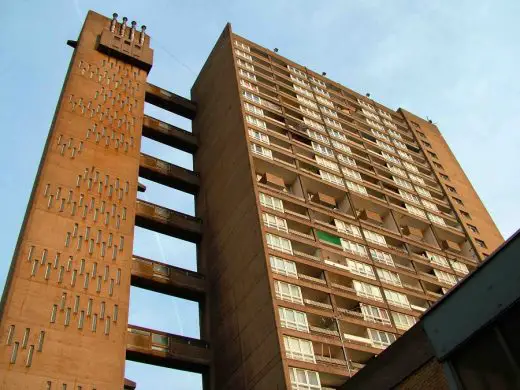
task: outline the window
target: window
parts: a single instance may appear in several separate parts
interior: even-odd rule
[[[430,143],[426,141],[422,141],[424,145],[430,148],[432,148],[432,145]]]
[[[397,151],[400,157],[408,160],[413,161],[413,158],[407,153],[400,150]]]
[[[404,167],[410,171],[417,173],[419,172],[418,168],[414,165],[408,162],[403,162]]]
[[[388,137],[380,131],[372,129],[371,128],[371,133],[376,137],[384,140],[388,142],[390,142],[390,138]]]
[[[368,255],[365,246],[361,244],[341,238],[340,239],[343,250],[357,255],[363,257],[368,257]]]
[[[432,158],[437,159],[438,159],[438,157],[435,153],[428,151],[428,153]]]
[[[307,134],[309,137],[322,142],[328,144],[330,143],[328,138],[320,133],[307,129]]]
[[[369,336],[372,341],[372,345],[375,347],[384,349],[396,340],[396,336],[393,334],[386,332],[376,330],[372,329],[368,329]]]
[[[320,94],[325,96],[330,97],[330,94],[328,92],[321,88],[314,86],[311,88],[316,92]]]
[[[421,187],[415,186],[415,189],[419,195],[430,198],[432,198],[432,197],[431,193],[427,190]]]
[[[392,176],[395,183],[410,190],[413,190],[413,187],[410,182],[407,181],[400,178],[401,177]]]
[[[420,184],[425,185],[425,183],[423,179],[422,178],[410,173],[409,176],[412,181]]]
[[[289,70],[299,76],[306,78],[306,76],[305,72],[289,65],[287,65],[288,70]]]
[[[476,226],[469,224],[467,224],[467,226],[469,229],[470,230],[474,233],[479,233],[479,231]]]
[[[442,165],[434,161],[432,162],[435,167],[439,169],[444,169]]]
[[[479,247],[480,246],[482,248],[486,249],[487,247],[487,246],[484,241],[477,239],[475,239],[475,240]]]
[[[459,210],[461,214],[461,215],[470,220],[472,219],[469,213],[466,212],[462,210]]]
[[[449,180],[449,177],[447,175],[440,173],[439,172],[439,176],[445,180]]]
[[[381,141],[377,139],[376,142],[377,145],[382,149],[384,149],[393,153],[395,153],[395,149],[391,146],[386,143]]]
[[[349,190],[355,192],[359,193],[363,195],[368,196],[368,193],[365,187],[359,184],[346,180],[346,185]]]
[[[390,290],[388,290],[384,289],[384,293],[387,300],[389,304],[391,304],[395,306],[406,308],[410,308],[410,304],[406,295]]]
[[[257,92],[259,91],[258,87],[254,85],[248,81],[241,79],[240,82],[241,86],[242,86],[251,90]]]
[[[308,108],[301,105],[300,104],[300,109],[303,113],[316,119],[320,119],[321,117],[317,112],[313,110]]]
[[[446,226],[446,223],[444,219],[438,216],[431,213],[428,213],[429,220],[436,224],[444,226]]]
[[[367,298],[382,302],[383,300],[380,289],[376,286],[366,283],[355,280],[353,280],[353,284],[354,288],[356,291],[356,295]]]
[[[401,163],[399,159],[391,155],[390,155],[383,151],[381,151],[381,155],[384,159],[397,165],[401,165]]]
[[[313,371],[306,370],[297,368],[290,368],[291,390],[320,390],[322,389],[318,373]]]
[[[402,142],[394,139],[393,142],[395,146],[404,150],[407,150],[407,145]]]
[[[361,303],[360,305],[363,316],[365,321],[380,323],[386,325],[390,325],[390,319],[387,310],[377,307]]]
[[[387,244],[384,236],[380,234],[364,229],[363,231],[366,240],[373,243],[387,247]]]
[[[355,274],[359,275],[364,276],[371,279],[376,279],[374,272],[371,266],[367,264],[358,261],[352,260],[347,258],[347,265],[350,271]]]
[[[405,207],[409,213],[410,213],[419,217],[424,218],[426,219],[426,215],[425,212],[420,209],[416,207],[405,203]]]
[[[345,164],[356,167],[357,166],[356,161],[352,158],[338,153],[337,157],[339,161]]]
[[[321,96],[317,95],[316,98],[316,100],[322,104],[324,104],[331,107],[334,107],[334,105],[330,100],[326,99]]]
[[[358,98],[357,100],[359,104],[363,107],[368,108],[370,110],[375,111],[375,109],[373,105],[365,102],[362,100],[361,100]]]
[[[430,210],[434,211],[439,212],[437,205],[429,201],[423,199],[421,200],[423,205],[423,206]]]
[[[266,236],[267,244],[269,248],[293,255],[293,253],[291,241],[285,238],[274,235],[267,233]]]
[[[413,121],[410,121],[413,126],[417,128],[420,128],[420,125],[417,123]]]
[[[301,103],[306,105],[315,109],[318,109],[318,105],[316,103],[309,99],[305,97],[301,96],[297,94],[296,96],[298,101]]]
[[[235,53],[239,56],[246,59],[250,61],[252,61],[252,57],[251,55],[244,52],[240,50],[236,49],[235,48]]]
[[[381,281],[381,282],[390,284],[402,287],[402,284],[400,279],[399,274],[396,273],[385,269],[376,268],[377,272],[378,275]]]
[[[351,169],[344,167],[342,167],[342,171],[344,175],[352,179],[362,181],[362,178],[360,173]]]
[[[346,141],[347,139],[346,135],[336,130],[329,128],[327,129],[330,135],[330,136]]]
[[[330,157],[334,157],[334,153],[333,153],[332,149],[315,142],[311,142],[313,150],[317,152]]]
[[[422,132],[418,130],[416,130],[417,132],[422,138],[427,139],[426,135]]]
[[[245,77],[251,80],[256,81],[256,75],[253,75],[255,74],[249,72],[242,69],[239,69],[239,73],[240,75]]]
[[[426,256],[432,263],[442,266],[447,267],[449,266],[447,261],[446,258],[440,255],[431,253],[429,252],[425,252]]]
[[[329,172],[321,170],[319,170],[321,178],[324,180],[334,184],[340,186],[344,187],[344,183],[342,178]]]
[[[259,145],[253,143],[252,142],[251,147],[252,152],[257,154],[261,155],[270,159],[273,159],[271,150]]]
[[[395,267],[392,256],[389,254],[385,252],[375,249],[370,248],[370,254],[374,261],[380,262],[384,264],[391,265],[389,266]]]
[[[275,281],[275,289],[276,297],[279,299],[299,304],[303,304],[303,300],[300,286],[293,285],[285,282],[279,281]]]
[[[292,261],[287,260],[274,256],[270,256],[270,260],[272,271],[286,276],[298,278],[296,264]]]
[[[460,262],[455,260],[450,260],[450,262],[454,270],[460,272],[464,274],[468,274],[469,272],[468,268],[467,268],[466,264]]]
[[[393,123],[388,120],[384,119],[383,120],[384,125],[393,129],[397,129],[397,126]]]
[[[259,195],[260,203],[265,207],[270,208],[277,211],[284,212],[283,202],[282,200],[266,194],[260,192]]]
[[[311,81],[323,87],[327,87],[326,86],[325,82],[322,81],[314,77],[310,76],[309,77],[310,81]]]
[[[415,317],[401,313],[395,312],[391,312],[395,324],[397,328],[403,330],[407,330],[414,325],[417,321]]]
[[[394,173],[398,175],[400,175],[404,177],[407,177],[406,172],[402,169],[398,167],[391,165],[387,163],[388,164],[386,164],[389,170]]]
[[[321,110],[328,115],[329,115],[335,118],[338,118],[338,114],[334,111],[329,108],[322,106],[320,106]]]
[[[237,40],[235,40],[235,45],[243,50],[248,51],[246,52],[250,52],[250,47],[247,45]]]
[[[237,64],[247,69],[247,70],[254,71],[255,69],[253,65],[247,62],[243,61],[239,59],[237,59]]]
[[[342,129],[342,127],[341,123],[335,120],[328,117],[324,117],[324,119],[325,123],[329,125],[337,128]]]
[[[313,96],[312,92],[308,91],[308,90],[297,85],[295,85],[293,84],[294,89],[299,93],[300,93],[308,97],[313,98]]]
[[[379,117],[374,113],[363,108],[362,109],[362,113],[367,117],[378,122],[380,121]]]
[[[258,141],[265,143],[269,145],[270,143],[270,141],[269,136],[264,134],[259,131],[250,128],[249,127],[248,132],[250,136]]]
[[[415,195],[409,193],[399,188],[398,190],[400,195],[406,200],[419,204],[420,204],[420,202],[419,198]]]
[[[392,119],[392,116],[388,113],[380,109],[379,110],[380,115],[381,115],[390,120]]]
[[[305,332],[309,333],[309,327],[306,315],[306,313],[282,307],[279,307],[279,311],[281,326],[287,328]]]
[[[333,140],[332,141],[332,145],[336,148],[350,154],[351,152],[352,154],[350,147],[340,142]]]
[[[449,273],[437,269],[433,269],[434,273],[439,281],[442,282],[452,285],[454,285],[458,282],[455,276]]]
[[[260,97],[252,93],[247,91],[243,91],[243,96],[247,99],[256,103],[261,104],[262,100]]]
[[[334,219],[335,225],[337,229],[338,232],[350,235],[361,238],[361,235],[360,228],[354,225],[349,224],[337,219]]]
[[[366,118],[366,121],[369,126],[378,129],[376,130],[384,131],[384,127],[380,124],[370,119]]]
[[[246,110],[260,116],[264,116],[264,113],[262,109],[255,106],[246,102],[245,104],[244,102],[244,106]]]
[[[290,78],[295,82],[301,85],[303,85],[309,87],[310,85],[307,81],[302,78],[295,76],[292,74],[290,74]]]
[[[246,118],[247,122],[251,124],[259,127],[263,129],[267,129],[266,121],[265,123],[264,121],[249,115],[247,115]]]
[[[397,132],[391,129],[388,129],[388,133],[393,137],[399,140],[402,140],[402,135]]]
[[[339,167],[336,163],[329,160],[321,157],[317,155],[315,155],[316,162],[321,165],[330,169],[337,171],[339,171]]]
[[[287,336],[283,336],[286,355],[288,358],[293,359],[315,363],[315,358],[312,343],[311,341],[293,337]]]
[[[288,232],[287,221],[283,218],[273,215],[266,213],[262,213],[263,221],[265,226],[279,230],[287,233]]]
[[[453,196],[453,200],[458,204],[462,206],[464,205],[463,201],[461,199],[454,197]]]

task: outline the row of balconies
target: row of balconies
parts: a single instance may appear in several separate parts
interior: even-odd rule
[[[407,256],[422,253],[426,250],[439,254],[441,249],[438,244],[438,233],[433,226],[425,224],[421,226],[417,223],[416,219],[394,213],[391,209],[383,207],[376,208],[369,202],[353,198],[351,207],[349,201],[345,194],[340,195],[344,198],[335,198],[318,191],[313,193],[307,192],[309,201],[305,202],[304,196],[289,200],[283,198],[284,212],[289,215],[288,222],[289,227],[295,224],[289,220],[297,218],[299,229],[305,234],[309,234],[310,227],[328,227],[329,231],[339,234],[338,229],[335,225],[335,219],[346,220],[353,224],[373,231],[385,237],[386,245],[384,249],[397,254]],[[464,253],[467,249],[466,243],[460,241],[463,245],[453,241],[451,236],[441,241],[444,250],[449,250],[448,256],[455,258],[461,258],[463,262],[472,264],[472,260],[468,257],[464,257]],[[265,193],[270,193],[281,199],[288,195],[292,198],[291,194],[287,191],[280,191],[280,187],[272,182],[277,180],[270,175],[263,175],[259,184]]]
[[[269,80],[268,84],[272,87],[275,82],[282,83],[284,86],[291,87],[294,81],[291,77],[291,73],[285,68],[280,68],[273,62],[269,63],[261,60],[254,56],[252,56],[251,62],[254,64],[255,68],[254,72],[259,74]],[[359,104],[359,100],[364,98],[344,89],[335,88],[331,85],[328,92],[329,94],[329,99],[335,102],[340,107],[339,112],[347,110],[353,106],[360,110],[363,107]],[[392,116],[390,120],[399,127],[393,130],[397,130],[403,132],[406,137],[413,139],[412,135],[407,128],[405,122],[400,118]],[[247,70],[252,70],[247,65],[243,67]],[[244,61],[243,57],[239,60]]]
[[[435,247],[439,247],[438,241],[446,241],[443,249],[453,250],[457,251],[457,246],[449,243],[449,240],[460,244],[465,242],[466,238],[456,220],[449,215],[443,215],[444,226],[435,222],[432,226],[423,210],[421,215],[411,214],[412,208],[416,210],[418,206],[409,201],[410,209],[401,196],[397,197],[393,192],[384,190],[380,191],[375,191],[375,185],[364,183],[366,194],[350,191],[350,199],[345,193],[343,188],[331,183],[325,182],[317,174],[317,168],[313,171],[300,165],[300,170],[288,168],[276,167],[273,164],[257,160],[256,164],[260,182],[276,190],[288,193],[293,193],[301,198],[314,199],[312,194],[319,193],[329,197],[330,202],[321,202],[323,206],[328,207],[335,211],[339,204],[345,204],[343,211],[355,215],[359,214],[359,210],[366,209],[374,211],[373,216],[379,212],[385,213],[378,218],[365,218],[371,222],[390,230],[397,234],[401,234],[405,225],[416,229],[405,231],[406,235],[411,236],[415,239],[422,238],[427,243]],[[276,171],[279,176],[268,172]],[[433,215],[437,213],[428,210]],[[459,247],[458,251],[464,253]]]
[[[268,97],[275,100],[279,105],[280,103],[287,109],[297,109],[298,113],[293,112],[293,114],[285,111],[285,116],[292,117],[297,120],[303,120],[300,111],[300,103],[296,98],[296,93],[294,90],[292,80],[288,85],[280,86],[279,84],[276,90],[274,80],[266,81],[261,75],[255,80],[248,79],[251,82],[255,82],[261,86],[262,86],[262,91],[258,91],[264,98]],[[338,118],[334,117],[334,119],[340,119],[344,125],[354,127],[358,129],[366,130],[370,128],[364,119],[364,118],[357,115],[351,116],[346,116],[345,112],[349,112],[356,110],[352,106],[350,109],[344,108],[337,112]],[[411,146],[407,146],[409,151],[416,154],[419,150],[417,142],[404,138],[405,142],[411,143]],[[277,99],[277,92],[283,94],[284,99]],[[266,77],[265,73],[263,76]]]

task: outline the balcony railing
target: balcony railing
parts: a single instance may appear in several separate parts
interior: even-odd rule
[[[336,288],[338,288],[342,290],[350,292],[354,294],[356,294],[357,293],[355,289],[351,287],[348,287],[338,283],[331,283],[332,286]]]
[[[291,210],[285,209],[284,208],[284,212],[288,214],[296,216],[302,218],[306,219],[310,219],[308,215],[301,214]]]
[[[312,235],[308,234],[292,229],[288,229],[289,232],[296,235],[304,238],[309,239],[314,241],[314,237]]]
[[[347,309],[342,308],[338,308],[338,312],[339,311],[344,314],[350,316],[362,319],[365,319],[363,314],[359,312]]]
[[[326,281],[321,279],[303,274],[299,273],[298,275],[299,279],[307,280],[312,282],[321,284],[325,285],[326,283]]]
[[[305,253],[300,251],[294,250],[293,252],[295,256],[304,258],[312,260],[321,262],[321,260],[319,257]]]
[[[336,330],[332,330],[314,326],[310,326],[310,330],[313,332],[324,334],[326,335],[339,337],[339,332]]]
[[[364,345],[364,346],[375,347],[372,343],[371,339],[365,337],[353,335],[346,333],[343,334],[343,335],[346,342],[354,343]]]
[[[304,302],[309,305],[318,307],[330,310],[332,310],[332,305],[316,301],[309,299],[304,299]]]
[[[330,364],[334,364],[344,366],[348,365],[347,364],[346,360],[334,358],[324,356],[316,355],[315,354],[315,358],[317,362],[322,362]]]

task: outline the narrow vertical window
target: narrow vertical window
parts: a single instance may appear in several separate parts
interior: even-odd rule
[[[74,305],[74,313],[77,313],[79,309],[80,300],[80,296],[78,295],[75,296]]]
[[[67,308],[66,310],[65,317],[64,325],[67,326],[69,326],[70,322],[71,310],[71,308]]]
[[[45,331],[40,331],[38,341],[38,345],[37,350],[38,352],[42,352],[43,351],[43,347],[45,335]]]
[[[80,311],[80,314],[78,320],[78,329],[83,329],[85,313],[85,311]]]
[[[32,359],[34,351],[34,345],[31,345],[29,348],[26,361],[26,367],[30,367],[32,363]]]
[[[22,340],[22,347],[24,350],[27,346],[28,341],[30,333],[30,328],[26,328],[24,331],[23,337]]]
[[[105,322],[104,333],[106,335],[108,335],[110,331],[110,318],[108,315],[107,318]]]
[[[8,329],[8,333],[6,341],[6,345],[11,345],[13,341],[15,330],[15,325],[10,325]]]
[[[13,347],[10,359],[10,363],[13,364],[16,362],[17,355],[19,346],[19,342],[15,342],[13,346]]]
[[[55,323],[56,319],[56,315],[58,307],[57,305],[53,305],[52,311],[51,314],[50,322],[53,323]]]

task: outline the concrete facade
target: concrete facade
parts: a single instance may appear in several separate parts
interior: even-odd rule
[[[296,389],[336,390],[412,326],[444,293],[474,270],[503,239],[436,126],[402,109],[395,111],[233,33],[227,24],[192,88],[190,100],[145,82],[153,60],[147,35],[90,11],[75,49],[22,228],[2,302],[0,372],[3,389],[122,389],[125,359],[203,373],[205,389]],[[201,341],[127,324],[130,285],[199,302],[200,306]],[[198,244],[198,272],[191,272],[131,254],[135,225]],[[139,176],[195,195],[196,218],[137,198]],[[140,152],[141,135],[195,155],[193,172]],[[193,121],[193,134],[143,114],[145,101]]]

